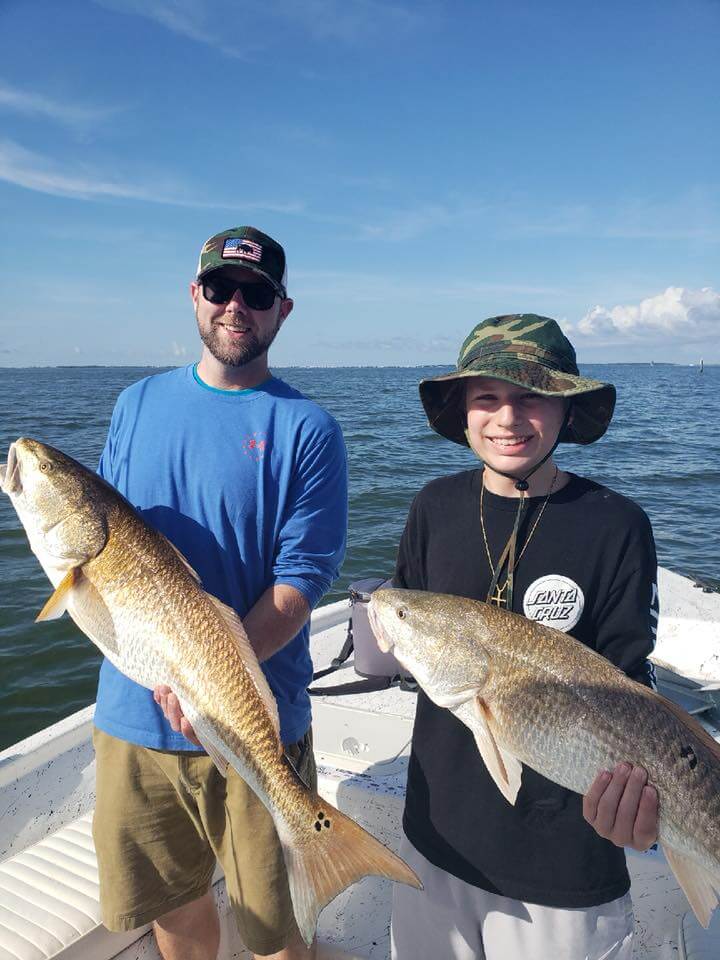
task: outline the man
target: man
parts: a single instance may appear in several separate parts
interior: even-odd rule
[[[326,412],[270,373],[267,352],[294,303],[287,295],[285,253],[276,241],[253,227],[238,227],[213,236],[204,244],[190,292],[203,346],[200,362],[137,382],[119,395],[99,471],[180,550],[200,577],[205,589],[238,611],[277,700],[283,745],[302,777],[315,784],[307,687],[312,675],[307,618],[336,575],[344,554],[347,504],[346,456],[340,428]],[[169,687],[149,691],[136,685],[105,660],[101,669],[95,718],[98,794],[93,828],[99,864],[103,922],[112,930],[129,930],[151,921],[164,960],[216,960],[220,929],[209,884],[217,858],[221,862],[243,942],[257,956],[294,960],[315,956],[301,941],[294,920],[281,848],[270,817],[258,798],[231,768],[226,783],[202,750]]]
[[[650,523],[638,505],[596,483],[560,469],[552,457],[559,442],[590,444],[605,434],[615,406],[615,387],[579,376],[574,350],[554,320],[534,315],[509,315],[484,320],[471,331],[461,348],[456,372],[422,381],[419,392],[430,424],[443,438],[472,448],[484,467],[433,480],[414,499],[400,545],[395,577],[398,586],[485,600],[572,634],[642,683],[652,682],[648,661],[657,619],[656,556]],[[630,960],[633,920],[623,846],[645,849],[657,839],[657,795],[644,770],[625,764],[599,773],[584,799],[524,767],[515,806],[501,795],[480,757],[473,735],[456,717],[420,692],[414,730],[403,825],[406,838],[399,852],[423,882],[423,891],[394,888],[392,931],[393,960],[440,957],[444,960]]]

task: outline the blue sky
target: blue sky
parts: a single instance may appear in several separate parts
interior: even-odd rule
[[[718,0],[471,2],[348,0],[262,0],[256,3],[182,0],[6,0],[0,3],[0,365],[109,363],[161,365],[188,362],[197,356],[199,343],[187,290],[203,240],[224,227],[250,223],[266,230],[286,246],[295,309],[272,348],[275,365],[418,364],[454,362],[460,342],[476,321],[505,312],[537,312],[557,318],[572,337],[581,362],[637,360],[720,363],[720,77]]]

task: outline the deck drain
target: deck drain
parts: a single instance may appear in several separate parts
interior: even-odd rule
[[[369,750],[369,745],[361,743],[354,737],[348,737],[343,740],[341,746],[344,753],[351,756],[357,756],[361,753],[367,753]]]

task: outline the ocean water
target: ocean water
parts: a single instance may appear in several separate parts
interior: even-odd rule
[[[563,468],[589,476],[638,501],[653,522],[660,563],[678,572],[707,580],[720,581],[720,431],[720,367],[699,368],[659,364],[583,365],[583,374],[617,384],[618,404],[608,435],[590,447],[560,445],[555,458]],[[422,368],[293,368],[274,372],[328,409],[342,425],[348,449],[350,473],[350,513],[348,554],[340,578],[324,602],[341,598],[353,580],[392,572],[398,540],[412,496],[431,478],[475,465],[473,454],[440,438],[428,428],[418,397],[418,380],[443,372],[446,368]],[[34,618],[51,592],[50,584],[33,554],[8,498],[0,494],[0,750],[94,701],[99,654],[68,618],[35,625]],[[156,371],[143,368],[70,367],[64,368],[0,369],[0,460],[4,461],[9,443],[25,434],[57,446],[93,469],[98,462],[116,395],[127,385]]]

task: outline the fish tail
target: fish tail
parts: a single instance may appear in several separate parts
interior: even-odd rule
[[[712,874],[699,864],[668,845],[662,845],[663,852],[699,923],[706,929],[709,925],[711,916],[719,901],[718,896],[720,889],[720,877]]]
[[[307,808],[311,819],[302,824],[303,837],[282,842],[296,922],[304,941],[309,945],[313,940],[320,911],[349,885],[369,875],[381,876],[419,888],[421,884],[417,877],[404,861],[351,819],[314,793],[310,793],[312,806]]]

